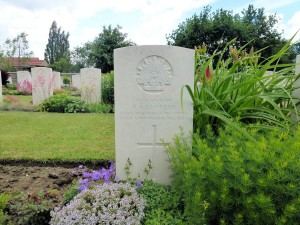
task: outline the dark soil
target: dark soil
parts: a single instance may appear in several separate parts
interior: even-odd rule
[[[9,204],[12,205],[16,204],[19,201],[12,199],[22,191],[24,197],[34,198],[31,196],[37,196],[38,193],[42,191],[44,193],[53,193],[49,199],[51,203],[51,208],[58,206],[63,205],[63,197],[65,192],[72,186],[72,182],[76,182],[79,178],[78,174],[80,174],[84,171],[89,170],[86,168],[82,169],[78,169],[78,167],[70,167],[70,165],[62,166],[43,166],[20,164],[13,164],[9,165],[0,163],[0,193],[4,192],[11,194],[12,198]],[[17,213],[10,210],[8,210],[8,214],[11,220],[14,224],[19,219]],[[70,172],[75,171],[75,176]]]
[[[75,177],[70,176],[72,171],[78,168],[52,167],[29,166],[19,165],[0,165],[0,192],[13,193],[19,192],[30,193],[36,193],[42,190],[46,192],[54,189],[58,189],[57,199],[60,201],[64,192],[72,185],[72,182]]]

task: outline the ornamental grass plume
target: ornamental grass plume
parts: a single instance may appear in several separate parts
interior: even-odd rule
[[[139,224],[144,216],[144,200],[138,196],[136,190],[127,183],[106,183],[94,186],[93,188],[84,190],[75,197],[70,203],[63,207],[57,207],[51,213],[52,218],[50,222],[51,225],[73,225],[77,224],[84,225],[109,224],[111,225],[120,224],[128,224],[132,225]]]

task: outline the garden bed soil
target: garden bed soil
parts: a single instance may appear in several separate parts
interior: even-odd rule
[[[27,198],[32,200],[41,193],[43,196],[47,196],[49,201],[49,206],[53,209],[54,207],[63,205],[63,201],[64,193],[71,187],[73,183],[77,181],[79,177],[77,175],[82,173],[84,171],[88,170],[87,168],[79,169],[77,165],[77,167],[70,167],[70,165],[62,166],[32,166],[28,165],[18,164],[9,165],[0,163],[0,193],[4,192],[10,194],[12,198],[9,204],[12,205],[19,203],[14,197],[18,196],[20,193]],[[9,209],[8,213],[10,220],[15,224],[19,224],[18,220],[20,216],[16,210],[10,211]],[[73,170],[76,172],[74,176]]]
[[[68,168],[60,166],[35,166],[21,165],[6,165],[0,164],[0,192],[15,193],[22,192],[26,194],[38,193],[40,191],[48,192],[52,190],[57,190],[56,199],[57,202],[61,202],[64,192],[69,189],[72,184],[72,182],[76,177],[72,176],[70,173],[78,168]]]

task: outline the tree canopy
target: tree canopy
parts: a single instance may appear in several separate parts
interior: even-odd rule
[[[113,50],[117,48],[129,46],[133,45],[133,43],[129,41],[126,41],[127,35],[127,34],[120,31],[121,27],[119,26],[112,28],[110,24],[107,28],[104,26],[102,31],[94,41],[93,46],[94,44],[92,55],[95,61],[95,66],[105,73],[110,71],[113,70]]]
[[[32,56],[33,52],[29,50],[29,43],[27,39],[28,34],[24,32],[23,32],[19,34],[15,38],[11,39],[8,38],[2,46],[2,49],[0,53],[0,67],[3,69],[12,69],[11,64],[10,66],[9,61],[3,59],[6,58],[10,58],[14,57],[18,58],[18,65],[16,66],[16,70],[21,69],[23,63],[24,64],[28,59],[28,58]]]
[[[267,47],[262,53],[262,58],[267,58],[276,52],[280,48],[281,48],[286,41],[281,37],[281,33],[276,29],[276,25],[278,22],[276,15],[266,15],[263,8],[256,9],[253,5],[249,5],[247,9],[242,10],[241,14],[235,14],[231,11],[219,9],[214,12],[211,11],[211,7],[207,6],[197,16],[196,14],[189,18],[184,22],[178,25],[177,29],[173,30],[171,34],[167,35],[167,41],[169,45],[173,45],[192,48],[199,46],[203,43],[207,44],[207,49],[210,54],[215,50],[224,48],[227,42],[236,38],[235,46],[239,48],[250,42],[249,49],[252,47],[257,50]]]
[[[46,61],[50,64],[52,64],[59,61],[63,58],[70,60],[70,54],[69,47],[70,47],[68,39],[69,37],[69,32],[65,33],[67,32],[61,30],[61,26],[58,29],[57,24],[54,20],[50,28],[49,34],[48,43],[45,50],[44,56]]]

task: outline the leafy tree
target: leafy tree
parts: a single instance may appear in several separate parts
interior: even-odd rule
[[[107,28],[104,25],[103,30],[93,42],[92,45],[91,53],[89,56],[92,62],[94,62],[95,66],[95,67],[100,68],[103,73],[111,72],[110,71],[114,69],[113,68],[113,50],[117,48],[129,46],[134,45],[134,43],[126,40],[127,36],[127,34],[120,31],[121,27],[119,25],[113,29],[110,24]]]
[[[102,32],[92,41],[86,43],[81,47],[76,47],[72,52],[72,60],[74,73],[80,70],[80,68],[89,67],[93,67],[100,68],[103,73],[109,72],[113,70],[113,50],[117,48],[123,47],[130,46],[134,45],[134,43],[130,41],[126,40],[127,36],[127,33],[123,33],[119,30],[122,28],[118,25],[114,28],[110,25],[107,27],[104,26]]]
[[[17,70],[21,68],[21,65],[25,63],[28,59],[28,58],[32,56],[33,52],[31,51],[29,51],[29,43],[27,39],[28,34],[27,34],[24,32],[23,32],[19,34],[15,38],[6,40],[3,46],[2,55],[9,58],[16,57],[18,58],[18,61]],[[7,67],[7,66],[10,67],[8,65],[4,65]]]
[[[71,54],[72,56],[73,69],[74,71],[72,72],[79,72],[81,68],[93,67],[95,64],[93,57],[92,59],[93,45],[94,47],[93,42],[87,42],[81,47],[78,46],[74,48],[74,49]]]
[[[45,60],[50,64],[52,64],[59,61],[61,58],[70,59],[69,43],[68,39],[69,37],[69,33],[61,30],[61,26],[58,29],[56,21],[53,21],[49,33],[48,44],[46,45],[45,54],[44,52]]]
[[[65,58],[62,58],[58,61],[54,62],[54,63],[49,65],[49,67],[56,71],[61,72],[67,73],[72,72],[72,66],[73,66],[70,62],[70,60]]]
[[[173,45],[191,48],[201,45],[204,41],[208,48],[208,53],[212,54],[215,49],[223,49],[230,40],[236,38],[236,47],[239,48],[252,41],[248,48],[254,47],[254,49],[261,49],[267,47],[269,47],[262,52],[262,59],[270,56],[277,52],[286,42],[281,36],[281,33],[278,32],[275,27],[278,21],[275,15],[265,15],[264,8],[255,9],[253,5],[249,5],[247,9],[245,9],[239,14],[235,14],[231,11],[219,9],[214,12],[211,11],[211,7],[207,6],[203,10],[199,15],[194,15],[179,25],[177,29],[173,30],[171,34],[167,35],[167,40],[169,45]]]

